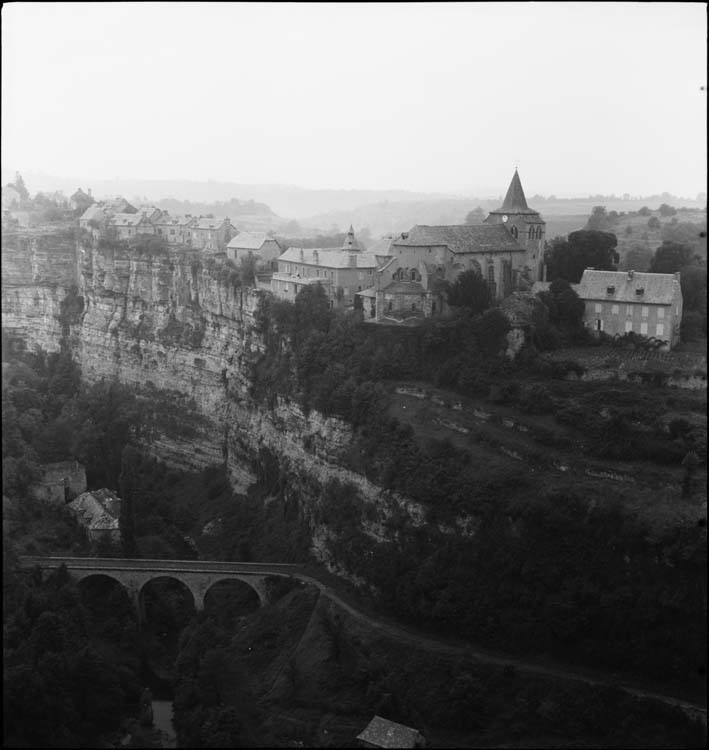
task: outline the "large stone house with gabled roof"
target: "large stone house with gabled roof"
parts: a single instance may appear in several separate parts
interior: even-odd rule
[[[376,270],[386,258],[362,251],[350,226],[342,246],[338,248],[303,248],[291,247],[278,257],[278,270],[273,275],[271,281],[271,291],[280,298],[293,301],[300,290],[305,286],[319,284],[323,287],[333,308],[347,308],[361,303],[358,293],[367,288],[372,286]]]
[[[612,336],[634,333],[664,342],[663,349],[669,350],[679,343],[683,304],[679,273],[672,274],[642,273],[632,271],[610,271],[585,269],[579,284],[573,286],[585,305],[584,324],[595,334],[602,332]]]
[[[231,239],[226,247],[227,258],[237,263],[252,255],[260,265],[277,265],[277,259],[284,251],[277,241],[265,232],[253,231],[251,232],[241,232]]]

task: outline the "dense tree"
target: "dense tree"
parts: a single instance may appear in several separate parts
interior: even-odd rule
[[[594,231],[606,231],[613,227],[618,222],[618,214],[615,210],[608,213],[605,206],[595,206],[584,228],[585,230]]]
[[[619,266],[619,270],[635,270],[640,272],[644,272],[648,271],[653,255],[650,249],[646,246],[638,242],[634,242],[626,251]]]
[[[692,255],[692,251],[690,247],[686,245],[669,241],[665,241],[656,250],[649,269],[653,273],[661,273],[670,274],[678,271],[684,266],[689,265]]]
[[[464,222],[465,224],[474,225],[482,224],[486,216],[486,211],[481,207],[479,206],[467,213]]]
[[[651,216],[652,212],[647,206],[643,206],[642,208],[637,211],[638,215],[645,217]]]
[[[446,290],[447,294],[448,304],[455,307],[464,307],[476,314],[481,313],[490,306],[490,291],[487,283],[477,271],[471,269],[462,272],[453,283],[448,285]]]
[[[653,216],[648,219],[647,225],[649,229],[656,230],[661,228],[661,223],[657,216]]]
[[[706,260],[707,254],[706,222],[698,223],[683,221],[674,223],[667,223],[663,225],[661,237],[663,241],[673,242],[685,245],[691,248],[693,253]]]
[[[556,279],[550,285],[548,290],[539,293],[539,297],[547,308],[549,313],[549,324],[557,329],[562,341],[572,343],[582,337],[584,332],[583,321],[585,308],[584,303],[573,289],[568,281],[561,279]]]
[[[8,183],[8,186],[13,187],[17,190],[20,196],[21,201],[25,201],[29,200],[30,196],[29,192],[21,175],[18,171],[17,173],[16,171],[14,183]]]
[[[617,240],[615,234],[599,231],[580,230],[569,234],[568,239],[556,238],[552,241],[545,254],[546,262],[550,281],[558,278],[564,279],[572,283],[579,283],[583,272],[587,268],[594,268],[598,270],[615,270],[619,257],[616,250]]]
[[[673,216],[677,214],[677,210],[673,207],[668,204],[662,203],[658,209],[661,216],[665,217],[669,217]]]

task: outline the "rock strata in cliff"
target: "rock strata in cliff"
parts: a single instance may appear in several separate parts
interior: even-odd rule
[[[2,328],[9,337],[23,341],[28,349],[40,348],[51,352],[59,350],[62,334],[62,328],[59,318],[61,311],[61,301],[66,297],[68,290],[78,282],[76,245],[73,231],[70,227],[59,230],[19,230],[2,234]]]

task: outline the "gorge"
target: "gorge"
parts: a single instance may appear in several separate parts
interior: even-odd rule
[[[478,351],[480,385],[460,394],[442,378],[416,377],[416,367],[398,371],[380,350],[413,363],[445,348],[447,331],[372,332],[370,376],[353,382],[345,397],[338,389],[354,375],[345,366],[325,399],[324,386],[287,389],[295,370],[304,384],[328,371],[315,345],[331,335],[334,367],[357,355],[363,336],[355,321],[334,320],[327,334],[311,333],[291,343],[278,330],[284,323],[262,293],[241,284],[225,260],[184,249],[157,252],[99,240],[70,228],[16,232],[3,237],[2,325],[4,338],[14,350],[70,351],[85,383],[120,382],[134,391],[141,409],[140,449],[172,467],[193,472],[223,466],[237,504],[259,484],[264,491],[254,499],[303,530],[303,542],[294,554],[310,556],[330,572],[349,581],[387,613],[421,627],[524,655],[546,654],[565,661],[626,673],[691,697],[702,691],[705,509],[701,487],[689,501],[680,501],[681,453],[654,467],[646,457],[581,451],[577,409],[586,403],[577,385],[495,361]],[[706,393],[677,394],[660,388],[646,392],[681,415],[701,415]],[[560,405],[557,412],[522,409],[523,397],[541,404],[546,386]],[[354,403],[384,405],[387,421],[377,422]],[[504,400],[499,392],[519,378],[524,392]],[[632,400],[631,388],[603,391],[603,397]],[[222,520],[217,516],[193,528],[195,538]],[[661,451],[679,450],[669,437],[658,435]],[[498,380],[494,395],[488,380]],[[334,408],[336,397],[348,403]]]

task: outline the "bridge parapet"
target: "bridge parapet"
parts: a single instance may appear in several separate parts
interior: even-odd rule
[[[64,565],[71,576],[78,580],[98,575],[103,575],[114,579],[125,588],[138,613],[139,620],[145,619],[141,593],[146,584],[159,578],[170,578],[180,581],[191,592],[197,612],[204,608],[205,597],[210,588],[218,582],[226,580],[239,580],[251,587],[257,595],[261,606],[268,604],[268,592],[266,581],[267,576],[296,577],[297,566],[289,564],[170,560],[162,560],[24,556],[19,559],[21,567],[31,568],[37,566],[44,570],[54,570]]]

